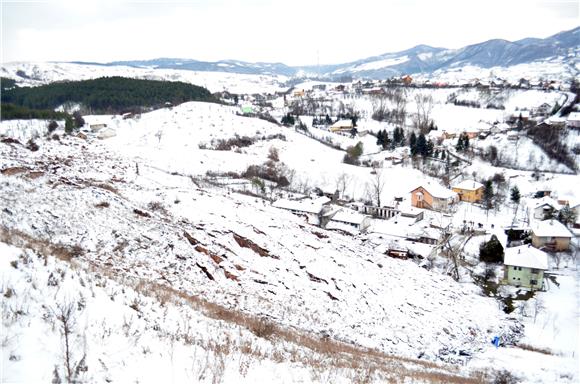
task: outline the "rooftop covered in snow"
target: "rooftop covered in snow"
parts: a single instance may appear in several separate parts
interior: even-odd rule
[[[504,264],[510,266],[514,266],[546,270],[548,269],[548,257],[546,253],[536,248],[529,245],[523,245],[518,247],[506,248],[504,258]]]
[[[418,186],[412,192],[421,187],[431,194],[434,197],[441,199],[448,199],[457,196],[457,193],[442,186],[438,184],[434,183],[427,182]]]
[[[454,188],[465,190],[473,190],[471,191],[477,190],[481,188],[483,188],[483,184],[480,183],[474,180],[465,180],[451,187]]]
[[[539,221],[532,225],[532,231],[536,236],[541,237],[558,237],[571,238],[572,235],[568,229],[563,224],[556,220],[551,219],[549,220]]]

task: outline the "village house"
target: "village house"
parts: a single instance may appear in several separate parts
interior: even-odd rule
[[[534,290],[543,288],[544,280],[544,271],[548,270],[548,256],[545,252],[527,245],[517,246],[519,247],[506,248],[504,256],[504,283],[520,287],[528,288]]]
[[[336,122],[330,127],[330,131],[332,132],[351,131],[354,127],[351,119],[344,119]]]
[[[249,116],[254,114],[254,110],[252,105],[250,105],[246,104],[246,105],[241,106],[241,111],[243,115]]]
[[[533,108],[531,112],[533,117],[542,116],[547,116],[551,112],[552,108],[548,103],[544,103],[539,106],[535,108]]]
[[[305,96],[305,92],[304,89],[296,89],[298,90],[294,90],[293,95],[295,97],[303,97]]]
[[[340,229],[343,225],[352,227],[357,230],[363,232],[370,226],[371,222],[370,217],[364,215],[353,210],[342,208],[337,211],[330,217],[330,221],[326,226],[327,229]],[[335,224],[339,224],[338,226]]]
[[[102,129],[107,127],[107,124],[103,123],[92,123],[94,124],[90,124],[89,127],[90,128],[92,132],[97,132],[101,130]]]
[[[458,194],[461,201],[464,201],[474,203],[481,201],[483,197],[484,188],[483,184],[473,180],[465,180],[460,183],[454,186],[452,186],[452,190]]]
[[[296,214],[310,214],[319,215],[323,208],[325,206],[329,204],[331,200],[324,196],[313,199],[302,199],[296,200],[284,199],[280,199],[274,202],[272,206],[283,209],[288,210]]]
[[[468,129],[467,129],[463,132],[470,140],[475,139],[479,136],[480,132],[480,130],[476,128],[470,128]]]
[[[415,223],[424,219],[424,211],[411,206],[401,206],[403,207],[399,207],[400,215],[400,217],[405,217],[414,220]]]
[[[415,241],[420,243],[432,245],[436,245],[440,242],[443,237],[443,234],[441,230],[430,225],[423,225],[421,226],[413,226],[408,233],[408,240]]]
[[[399,211],[396,207],[388,206],[384,206],[380,207],[369,205],[363,205],[356,208],[363,214],[364,214],[383,219],[389,219],[397,215]]]
[[[98,132],[97,137],[99,139],[107,139],[116,136],[116,132],[114,129],[110,128],[104,128]]]
[[[545,196],[539,199],[534,199],[530,201],[529,210],[529,216],[535,219],[540,220],[545,220],[553,217],[557,214],[559,205],[557,201],[548,196]]]
[[[530,118],[530,111],[526,110],[515,110],[517,111],[513,111],[511,115],[511,120],[515,121],[519,119],[520,119],[521,116],[522,121],[528,121]]]
[[[566,121],[566,125],[568,128],[575,129],[580,129],[580,112],[571,112],[568,117]]]
[[[454,204],[458,201],[458,197],[457,193],[438,184],[428,183],[418,187],[411,191],[411,205],[418,208],[429,209],[437,211],[444,211],[448,210],[450,206]]]
[[[455,132],[448,132],[445,130],[443,130],[442,133],[442,137],[445,139],[453,139],[457,137],[457,133]]]
[[[539,221],[532,225],[532,245],[539,249],[545,249],[552,252],[557,251],[567,251],[570,246],[570,242],[572,235],[565,225],[555,220],[551,219],[549,220]]]

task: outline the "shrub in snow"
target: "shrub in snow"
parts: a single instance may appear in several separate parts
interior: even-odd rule
[[[54,120],[50,122],[47,127],[49,133],[51,133],[55,131],[58,127],[58,123]]]
[[[487,242],[481,244],[480,249],[480,253],[479,257],[481,261],[494,263],[503,262],[503,247],[495,235],[492,235],[491,239]]]

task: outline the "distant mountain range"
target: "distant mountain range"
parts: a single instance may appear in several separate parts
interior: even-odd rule
[[[236,60],[225,60],[210,62],[186,59],[163,58],[147,60],[117,61],[99,65],[110,66],[127,65],[125,66],[204,71],[212,71],[247,74],[281,75],[293,77],[319,77],[329,79],[334,79],[351,77],[372,79],[419,73],[427,74],[440,70],[450,70],[469,65],[484,68],[507,67],[519,64],[556,60],[564,65],[573,67],[578,74],[578,58],[580,54],[580,26],[572,30],[559,33],[545,39],[528,38],[512,42],[505,40],[495,39],[457,49],[449,49],[420,45],[404,51],[384,54],[344,64],[313,66],[289,66],[282,63],[253,63]],[[80,64],[98,64],[96,63],[74,62]]]

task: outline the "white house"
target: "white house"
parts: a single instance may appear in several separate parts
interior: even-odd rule
[[[331,200],[327,196],[322,196],[315,199],[302,199],[298,200],[280,199],[271,204],[272,206],[283,209],[288,210],[294,213],[303,213],[319,215],[325,205],[329,204]]]
[[[543,286],[544,271],[548,270],[548,255],[544,252],[528,245],[517,246],[519,247],[506,248],[504,255],[504,281],[510,285],[521,286],[533,289],[541,289]]]
[[[529,216],[539,220],[543,220],[550,217],[559,211],[559,203],[554,199],[548,196],[545,196],[539,199],[534,199],[529,202]]]
[[[369,227],[371,222],[370,217],[364,215],[353,210],[342,208],[332,215],[329,222],[326,227],[329,229],[337,228],[333,224],[347,225],[352,227],[360,231],[365,231]]]

